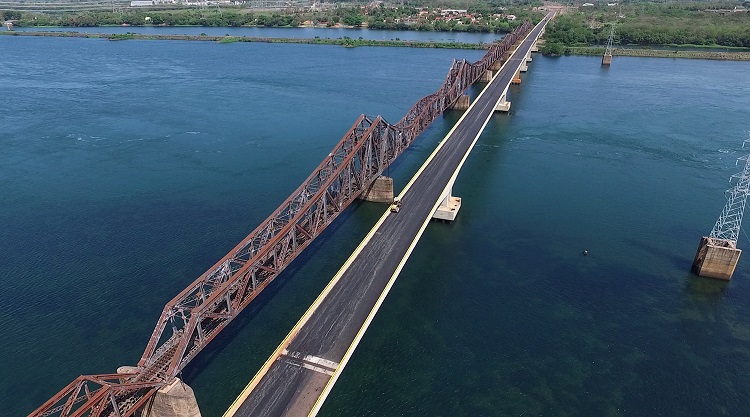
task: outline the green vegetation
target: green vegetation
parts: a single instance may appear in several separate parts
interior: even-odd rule
[[[563,44],[559,42],[545,42],[540,48],[540,52],[545,55],[559,56],[565,54],[569,53],[567,47]]]
[[[614,56],[627,56],[646,57],[669,58],[694,59],[731,60],[746,61],[750,61],[750,52],[744,52],[740,51],[734,52],[709,51],[697,50],[676,50],[654,49],[628,48],[626,49],[616,49],[612,52]],[[576,55],[601,56],[604,52],[604,48],[598,47],[571,47],[566,50],[566,54]]]
[[[405,41],[399,40],[383,40],[353,39],[348,37],[332,39],[328,38],[276,38],[233,36],[213,36],[204,34],[196,35],[154,34],[141,34],[128,32],[124,34],[104,34],[73,32],[40,32],[0,31],[0,36],[25,36],[58,37],[99,38],[105,38],[111,40],[175,40],[212,41],[225,44],[240,42],[287,43],[329,45],[337,45],[345,47],[372,46],[406,47],[419,48],[473,49],[487,49],[487,44],[472,44],[457,42]]]
[[[746,11],[734,12],[734,6],[742,7],[740,2],[724,4],[715,2],[648,3],[629,2],[612,8],[603,3],[596,6],[580,7],[577,12],[571,12],[560,16],[551,23],[545,35],[549,46],[559,53],[559,43],[566,48],[575,46],[600,45],[606,43],[609,33],[609,23],[616,22],[614,44],[619,45],[693,45],[739,47],[750,47],[750,14]]]
[[[239,37],[227,36],[220,40],[219,43],[224,44],[233,43],[242,41],[243,40]]]
[[[112,26],[116,25],[137,26],[151,25],[158,26],[207,26],[230,27],[251,26],[274,27],[296,27],[303,24],[330,27],[339,25],[380,29],[435,31],[453,31],[506,33],[513,30],[525,20],[539,21],[543,13],[533,12],[526,2],[502,4],[496,1],[474,1],[464,4],[431,0],[420,2],[408,2],[405,8],[400,3],[359,6],[345,5],[315,11],[303,10],[272,12],[256,12],[235,7],[226,7],[222,9],[199,10],[194,8],[166,10],[127,9],[117,12],[98,10],[62,13],[35,13],[24,11],[4,12],[7,18],[12,18],[17,26],[56,26],[79,27]],[[440,14],[440,7],[466,8],[469,3],[468,13],[445,15]],[[507,19],[505,15],[515,15],[515,19]]]
[[[129,33],[121,34],[111,34],[106,37],[110,40],[124,40],[135,39],[135,34],[131,33],[127,32]]]
[[[399,30],[488,32],[504,33],[512,30],[525,20],[538,21],[544,12],[534,11],[533,7],[542,5],[538,0],[478,0],[468,2],[464,0],[410,0],[380,3],[350,1],[333,1],[336,6],[322,9],[269,12],[260,12],[234,7],[205,10],[190,8],[166,10],[125,9],[116,13],[101,10],[69,13],[33,13],[25,11],[2,11],[2,17],[15,20],[16,26],[71,26],[75,27],[115,25],[138,26],[148,25],[176,26],[185,25],[230,27],[251,26],[275,27],[320,26],[344,26]],[[649,2],[641,0],[624,0],[610,7],[605,0],[592,1],[594,5],[571,7],[551,23],[545,36],[547,43],[542,49],[543,53],[554,55],[570,54],[570,48],[580,46],[603,45],[607,39],[611,22],[616,24],[615,45],[689,45],[735,47],[750,47],[750,11],[735,12],[735,8],[750,7],[749,0],[716,0]],[[440,13],[444,9],[466,9],[467,13]],[[360,46],[360,42],[351,39],[342,41],[349,46]]]

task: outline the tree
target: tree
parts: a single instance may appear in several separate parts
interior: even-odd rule
[[[21,12],[19,11],[13,11],[9,10],[7,11],[3,11],[1,15],[0,13],[0,17],[4,20],[20,20],[21,18]]]
[[[343,19],[343,23],[347,25],[352,26],[358,27],[362,25],[364,18],[362,15],[358,14],[352,14],[345,16]]]
[[[563,55],[566,51],[566,47],[562,43],[556,42],[545,42],[540,49],[540,52],[544,55],[558,56]]]

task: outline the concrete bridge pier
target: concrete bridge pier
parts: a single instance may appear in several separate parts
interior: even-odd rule
[[[535,41],[530,50],[530,52],[537,52],[539,51],[538,42],[538,40],[536,43]]]
[[[453,222],[456,217],[461,206],[461,198],[452,195],[452,188],[453,184],[451,183],[439,206],[433,214],[432,217],[434,219]]]
[[[486,70],[482,75],[479,80],[479,82],[490,83],[494,75],[494,72],[491,70]]]
[[[467,110],[470,106],[470,97],[467,95],[462,95],[458,97],[458,98],[450,107],[451,109],[458,110]]]
[[[141,417],[202,417],[192,388],[176,377],[172,383],[161,388],[152,399],[149,400],[141,412]]]
[[[521,72],[527,72],[528,70],[527,61],[524,59],[521,64],[519,70]]]
[[[506,97],[507,93],[503,93],[501,97],[498,100],[495,106],[494,111],[504,112],[508,112],[510,110],[511,102],[507,101]]]
[[[520,71],[517,71],[512,80],[511,79],[511,84],[521,84]]]
[[[504,64],[509,60],[512,55],[512,51],[507,51],[509,52],[504,53],[499,59],[494,62],[490,68],[492,70],[495,72],[500,71]]]
[[[532,55],[531,51],[532,53],[531,49],[527,54],[525,59],[527,63],[528,62],[532,62]]]
[[[740,257],[742,251],[736,247],[736,241],[706,237],[702,237],[700,244],[695,256],[692,268],[695,273],[701,276],[727,280],[730,280]]]
[[[381,203],[392,203],[394,199],[393,179],[391,177],[379,176],[372,184],[369,189],[362,193],[360,199],[367,201]]]

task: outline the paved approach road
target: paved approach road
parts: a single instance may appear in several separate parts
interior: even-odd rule
[[[224,417],[279,416],[300,416],[315,415],[327,395],[430,219],[445,192],[447,184],[451,183],[493,112],[498,99],[504,92],[541,31],[554,15],[550,14],[535,27],[430,158],[401,195],[402,206],[398,213],[386,213],[262,369],[227,412]]]

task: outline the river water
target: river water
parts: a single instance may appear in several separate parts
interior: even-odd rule
[[[464,167],[453,191],[464,200],[456,223],[430,225],[323,408],[322,416],[626,416],[747,415],[750,405],[750,258],[742,258],[731,283],[707,280],[688,273],[700,236],[708,233],[721,210],[745,133],[750,100],[747,63],[616,57],[611,68],[601,69],[598,57],[535,58],[521,85],[510,88],[511,113],[495,115]],[[0,408],[5,416],[24,416],[80,374],[113,372],[117,366],[137,363],[164,304],[254,229],[318,164],[362,112],[397,121],[418,98],[439,88],[453,58],[478,59],[482,51],[165,41],[112,42],[95,39],[0,37],[0,133],[4,151],[0,153],[0,355]],[[360,202],[351,207],[182,373],[195,390],[204,417],[220,416],[326,284],[387,206]],[[439,118],[389,171],[400,189],[457,119],[458,111]],[[746,249],[750,241],[743,232],[738,246]]]

